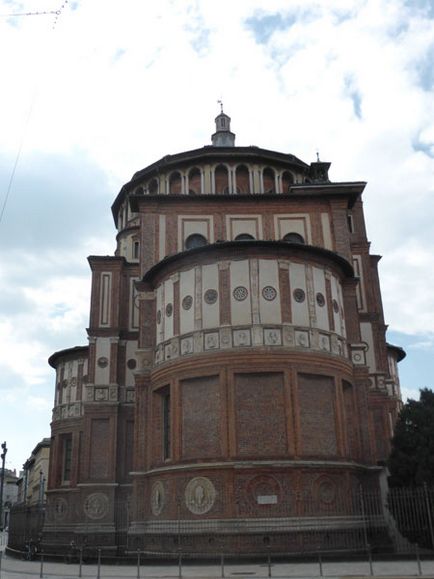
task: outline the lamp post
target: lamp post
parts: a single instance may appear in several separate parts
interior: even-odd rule
[[[3,531],[3,491],[4,487],[5,465],[5,461],[7,450],[6,441],[1,444],[2,453],[1,453],[0,457],[2,461],[2,466],[0,482],[0,531]]]

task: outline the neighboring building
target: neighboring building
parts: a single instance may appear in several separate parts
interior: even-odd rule
[[[235,136],[230,130],[230,118],[222,112],[217,118],[211,146],[168,156],[136,173],[120,192],[111,208],[117,229],[115,256],[89,256],[92,275],[89,345],[56,352],[48,362],[57,371],[48,495],[49,509],[43,539],[54,550],[86,536],[87,545],[104,545],[106,549],[177,550],[181,526],[192,550],[220,549],[229,553],[237,540],[237,549],[248,551],[266,545],[271,549],[302,549],[300,545],[334,535],[338,544],[354,528],[360,533],[360,520],[340,511],[337,505],[361,488],[377,489],[381,465],[388,455],[392,431],[401,402],[396,363],[406,354],[399,348],[387,344],[377,269],[379,257],[369,253],[361,198],[365,182],[330,182],[328,174],[330,164],[318,160],[309,165],[292,155],[254,147],[235,147]],[[295,520],[307,526],[312,517],[324,530],[311,538],[302,533],[287,541]],[[206,530],[212,529],[218,542],[206,538]],[[330,514],[345,515],[330,522]]]
[[[29,459],[24,464],[17,483],[18,487],[18,502],[23,503],[29,506],[38,504],[41,505],[46,501],[46,490],[48,477],[50,453],[50,438],[43,438],[34,448]]]
[[[1,512],[0,529],[8,528],[9,524],[10,509],[17,501],[18,491],[17,484],[18,478],[15,470],[10,470],[5,468],[4,472],[3,495],[3,502]]]

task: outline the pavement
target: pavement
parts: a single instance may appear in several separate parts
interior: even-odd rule
[[[394,579],[413,578],[422,575],[427,579],[434,579],[434,559],[424,559],[418,564],[416,557],[403,560],[386,561],[373,559],[372,571],[368,560],[334,562],[326,561],[296,563],[280,562],[273,563],[269,566],[266,562],[262,563],[226,564],[222,568],[220,564],[186,564],[180,569],[178,564],[142,564],[138,570],[137,565],[101,565],[99,569],[97,564],[83,564],[81,571],[77,563],[52,562],[24,561],[14,558],[4,552],[5,542],[0,535],[0,579],[26,579],[36,578],[59,579],[74,579],[78,578],[111,579],[137,578],[148,579],[176,579],[182,577],[186,579],[247,579],[269,579],[269,577],[280,579],[314,579],[324,577],[331,579],[356,579],[367,577]]]

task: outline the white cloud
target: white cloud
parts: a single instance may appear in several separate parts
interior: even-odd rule
[[[20,391],[38,397],[32,388],[43,385],[42,401],[51,397],[53,377],[45,359],[53,350],[84,343],[88,314],[89,271],[85,259],[88,254],[113,254],[115,231],[111,222],[110,205],[121,186],[134,172],[165,155],[210,143],[218,97],[222,96],[239,144],[260,146],[292,153],[309,163],[318,148],[322,159],[332,161],[331,176],[333,180],[368,180],[364,208],[373,251],[384,255],[380,268],[386,319],[392,329],[418,336],[418,341],[431,343],[434,320],[433,276],[434,266],[433,195],[434,151],[434,89],[429,78],[430,49],[434,44],[434,27],[428,11],[401,0],[256,0],[156,0],[94,1],[67,5],[52,32],[53,17],[0,18],[1,75],[8,83],[1,97],[0,198],[2,202],[20,140],[24,136],[22,155],[0,233],[0,341],[0,366],[20,383]],[[31,0],[13,3],[0,0],[0,12],[35,10]],[[257,43],[254,32],[263,17],[277,17],[270,31]],[[38,0],[38,11],[58,9],[58,0]]]

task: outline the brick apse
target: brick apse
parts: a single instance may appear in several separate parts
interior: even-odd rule
[[[53,413],[51,457],[44,539],[48,549],[61,549],[71,541],[99,545],[113,553],[127,550],[172,551],[178,549],[180,528],[191,550],[257,550],[261,544],[274,551],[299,546],[297,537],[289,538],[292,521],[313,521],[341,539],[356,521],[338,505],[360,488],[377,490],[394,423],[401,404],[397,366],[405,352],[386,342],[377,266],[380,257],[369,253],[361,198],[365,182],[330,182],[328,174],[330,163],[318,161],[308,164],[291,155],[253,147],[236,147],[228,115],[218,114],[211,146],[167,156],[135,174],[116,196],[112,210],[117,231],[115,256],[89,256],[92,280],[88,345],[55,352],[48,361],[56,371],[56,393]]]

